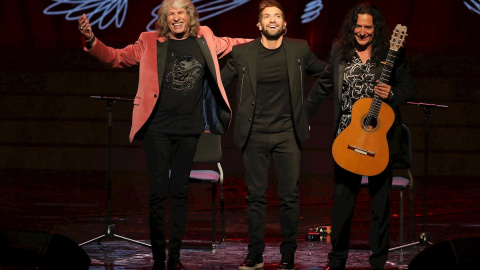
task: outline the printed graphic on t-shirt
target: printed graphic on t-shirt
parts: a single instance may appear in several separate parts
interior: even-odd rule
[[[178,56],[168,63],[169,67],[166,69],[171,71],[167,75],[167,82],[172,90],[179,91],[183,91],[183,94],[185,94],[194,88],[195,84],[199,79],[202,74],[202,65],[198,62],[196,58],[189,56]]]

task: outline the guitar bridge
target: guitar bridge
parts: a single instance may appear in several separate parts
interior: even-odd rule
[[[374,157],[375,155],[375,153],[358,147],[352,145],[348,145],[348,149],[351,150],[353,150],[355,153],[360,154],[367,156]]]

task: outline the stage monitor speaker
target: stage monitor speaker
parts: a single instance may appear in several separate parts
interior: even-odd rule
[[[464,239],[456,239],[439,242],[427,247],[418,254],[408,265],[408,269],[412,270],[439,269],[463,269],[461,270],[470,269],[480,269],[480,238],[468,238]]]
[[[91,263],[90,258],[80,246],[72,240],[63,235],[57,234],[35,232],[27,231],[5,230],[0,230],[0,270],[3,267],[14,266],[20,269],[57,270],[59,269],[88,270]]]

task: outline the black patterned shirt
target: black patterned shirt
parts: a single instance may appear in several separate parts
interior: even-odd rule
[[[374,93],[373,89],[376,83],[375,74],[370,71],[376,66],[369,58],[364,65],[357,53],[356,52],[352,61],[346,63],[343,78],[341,105],[341,114],[336,136],[349,125],[351,120],[351,113],[353,105],[358,99],[366,97],[373,97]]]

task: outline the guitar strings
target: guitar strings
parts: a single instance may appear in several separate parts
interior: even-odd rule
[[[371,136],[368,136],[370,132],[367,132],[367,128],[373,124],[375,124],[375,129],[379,125],[378,118],[382,103],[383,102],[380,97],[376,94],[374,94],[370,108],[366,118],[361,122],[362,130],[358,143],[358,147],[363,149],[365,145],[369,145],[369,140]],[[384,67],[380,76],[379,83],[388,83],[396,54],[396,52],[390,49],[387,55]],[[376,123],[372,123],[373,118],[377,119]]]

